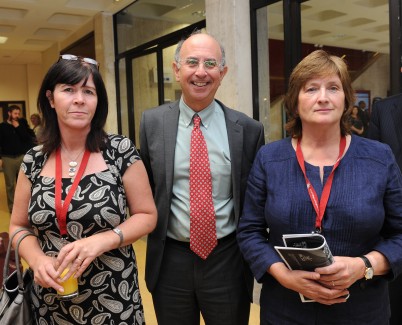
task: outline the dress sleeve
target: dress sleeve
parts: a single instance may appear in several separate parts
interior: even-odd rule
[[[141,159],[139,154],[133,142],[128,138],[124,136],[120,135],[109,135],[106,153],[109,161],[112,165],[116,166],[118,170],[121,177],[123,176],[128,167],[137,161]]]
[[[266,169],[262,149],[260,149],[254,161],[254,163],[249,175],[243,211],[239,222],[237,238],[240,249],[243,255],[255,277],[258,282],[262,282],[267,273],[268,268],[273,264],[277,262],[283,262],[268,239],[268,234],[267,230],[268,226],[265,216],[265,211],[267,196],[266,184],[267,180]]]
[[[41,171],[44,164],[45,158],[41,150],[42,146],[38,146],[29,150],[24,156],[23,161],[21,165],[21,168],[24,173],[31,182],[32,183],[34,183],[39,175]]]

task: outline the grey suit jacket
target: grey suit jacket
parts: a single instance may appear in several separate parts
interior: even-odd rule
[[[179,102],[177,102],[162,105],[153,109],[148,110],[143,113],[140,126],[140,153],[148,173],[158,213],[158,220],[156,228],[152,233],[148,235],[145,278],[148,289],[152,292],[156,285],[158,278],[163,255],[168,224],[168,219],[172,195],[174,164],[174,160],[179,114]],[[230,109],[218,102],[223,109],[225,117],[232,163],[232,185],[235,217],[238,223],[242,209],[245,191],[249,172],[258,149],[264,144],[264,131],[261,123],[252,119],[243,113]],[[247,276],[248,287],[252,289],[252,277],[250,272]]]
[[[371,115],[369,127],[367,133],[367,137],[388,144],[391,148],[395,156],[398,165],[402,172],[402,94],[398,94],[379,101],[374,104]]]

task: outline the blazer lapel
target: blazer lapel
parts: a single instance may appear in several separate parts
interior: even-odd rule
[[[242,151],[243,147],[243,127],[237,123],[237,119],[235,115],[226,107],[221,103],[220,104],[224,110],[228,137],[231,158],[232,178],[232,182],[233,196],[235,217],[237,222],[240,216],[240,199],[241,193],[240,189],[241,183],[241,170],[243,155]]]
[[[172,191],[173,184],[174,164],[174,159],[176,142],[178,125],[179,113],[179,102],[177,101],[170,106],[169,109],[164,112],[164,120],[163,124],[164,130],[163,129],[164,139],[164,155],[165,159],[166,179],[166,188],[169,199]]]

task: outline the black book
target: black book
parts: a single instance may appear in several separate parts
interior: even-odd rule
[[[325,239],[325,237],[317,233],[313,233],[309,234],[287,234],[283,235],[284,246],[275,246],[275,248],[289,269],[294,270],[314,271],[315,268],[328,266],[334,262],[333,257]],[[300,294],[302,302],[312,302],[312,300]]]

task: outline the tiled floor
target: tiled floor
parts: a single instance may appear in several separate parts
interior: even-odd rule
[[[153,309],[153,305],[151,295],[146,288],[144,280],[145,268],[145,257],[146,243],[145,238],[138,241],[134,244],[135,251],[136,253],[139,272],[139,276],[140,288],[145,312],[145,316],[147,325],[157,325],[155,314]],[[0,172],[0,232],[8,231],[10,215],[9,215],[6,202],[6,198],[4,180],[4,176],[2,172]],[[251,308],[251,312],[249,324],[252,325],[259,325],[259,306],[256,304],[252,304]],[[256,296],[258,296],[258,290],[256,290]]]

